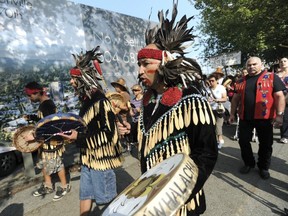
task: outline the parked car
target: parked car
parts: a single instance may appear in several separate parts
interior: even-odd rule
[[[0,143],[0,176],[2,177],[6,176],[10,174],[16,169],[17,165],[23,161],[21,152],[17,151],[15,147],[7,146],[4,145]]]

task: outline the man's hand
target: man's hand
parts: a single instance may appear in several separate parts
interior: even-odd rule
[[[228,120],[230,124],[234,122],[235,120],[235,115],[233,114],[234,115],[230,114],[229,120]]]
[[[34,131],[32,131],[24,137],[24,140],[27,142],[31,142],[35,140],[34,133]]]
[[[272,122],[272,123],[275,129],[276,128],[280,128],[283,124],[283,115],[276,115],[276,117]]]
[[[66,139],[69,140],[76,140],[78,135],[78,132],[75,130],[71,130],[71,133],[63,133],[65,132],[56,134],[60,136],[61,136]]]
[[[123,120],[123,124],[122,124],[118,121],[117,120],[117,124],[118,130],[120,135],[123,135],[130,134],[131,126],[128,122],[124,121]]]

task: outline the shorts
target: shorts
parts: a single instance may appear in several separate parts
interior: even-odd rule
[[[86,166],[82,165],[81,167],[80,188],[80,200],[95,200],[96,204],[100,205],[108,203],[114,199],[117,195],[116,184],[116,176],[114,172],[114,170],[110,169],[102,171],[98,170],[91,169]]]
[[[53,174],[58,172],[64,168],[64,163],[63,165],[62,158],[59,156],[54,157],[56,158],[51,158],[45,157],[39,160],[36,166],[40,169],[45,169],[46,174],[49,175]]]

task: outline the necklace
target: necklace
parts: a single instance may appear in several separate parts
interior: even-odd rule
[[[172,106],[174,105],[181,99],[182,95],[182,87],[180,84],[179,86],[171,87],[170,87],[164,92],[163,93],[161,98],[160,96],[160,103],[166,106]],[[149,104],[150,103],[155,103],[157,98],[154,97],[156,97],[153,91],[152,90],[148,90],[145,94],[143,98],[143,105],[145,106]]]
[[[157,99],[153,99],[155,102],[152,103],[156,103],[153,110],[152,115],[153,115],[157,108],[158,108],[161,97],[162,99],[162,94],[158,94],[156,98]]]

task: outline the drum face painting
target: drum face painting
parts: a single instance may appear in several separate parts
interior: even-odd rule
[[[58,134],[60,133],[68,133],[73,129],[78,131],[79,132],[84,132],[86,129],[86,125],[84,121],[80,116],[70,113],[57,113],[55,114],[49,115],[37,122],[35,132],[36,140],[40,140],[45,142],[53,140],[58,141],[62,141],[63,137]]]
[[[36,141],[26,142],[25,139],[26,136],[32,133],[34,133],[35,126],[31,125],[27,125],[19,128],[17,130],[14,134],[13,137],[13,144],[15,148],[19,151],[24,153],[28,153],[36,151],[42,144],[41,142]]]
[[[181,153],[170,157],[149,170],[127,187],[121,194],[117,196],[104,212],[102,216],[115,215],[130,215],[142,215],[174,215],[179,210],[189,197],[192,191],[195,186],[198,175],[198,168],[191,158]]]

